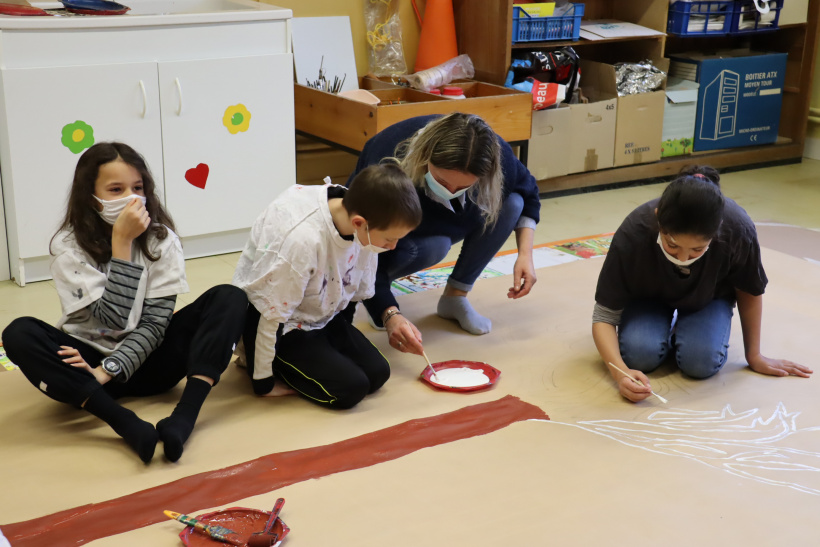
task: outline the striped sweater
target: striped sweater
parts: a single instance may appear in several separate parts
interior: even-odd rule
[[[55,237],[52,244],[53,259],[51,269],[62,305],[63,315],[56,326],[69,334],[84,341],[122,364],[123,370],[117,377],[117,381],[127,381],[151,353],[161,344],[175,307],[176,296],[188,290],[184,269],[184,261],[178,237],[171,230],[165,240],[151,240],[152,254],[160,256],[154,263],[144,257],[135,245],[131,262],[112,258],[107,264],[97,265],[82,251],[71,233],[62,233]]]

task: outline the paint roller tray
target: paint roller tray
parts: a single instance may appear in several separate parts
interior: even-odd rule
[[[116,2],[108,0],[60,0],[68,11],[84,15],[120,15],[126,13],[130,8]]]
[[[263,531],[271,512],[245,508],[234,507],[197,516],[196,519],[207,524],[215,524],[229,529],[248,537],[253,533]],[[228,544],[209,537],[202,532],[195,530],[189,525],[179,535],[184,545],[191,547],[205,547],[224,546]],[[279,535],[279,540],[276,545],[280,545],[291,529],[278,517],[271,531]]]
[[[430,385],[440,390],[456,392],[470,392],[484,390],[489,388],[496,384],[501,374],[499,370],[486,363],[480,362],[457,360],[439,362],[431,365],[436,372],[464,368],[482,372],[487,379],[481,383],[473,385],[462,386],[448,385],[444,383],[439,383],[432,378],[433,374],[430,370],[430,367],[426,367],[421,374],[421,379]]]

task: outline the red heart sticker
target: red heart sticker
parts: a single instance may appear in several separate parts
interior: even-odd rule
[[[209,173],[209,168],[207,164],[201,163],[194,168],[187,170],[185,174],[185,179],[192,185],[201,189],[205,188],[206,183]]]

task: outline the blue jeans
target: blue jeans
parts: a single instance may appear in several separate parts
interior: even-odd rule
[[[469,291],[484,269],[506,241],[516,226],[521,215],[524,203],[522,196],[516,193],[511,193],[504,199],[496,224],[490,229],[484,231],[483,226],[465,226],[463,231],[438,235],[414,236],[412,233],[399,241],[395,249],[379,255],[374,297],[363,302],[370,315],[379,325],[381,315],[388,307],[398,305],[390,290],[390,286],[393,280],[419,271],[439,263],[446,255],[454,243],[464,240],[461,250],[448,282],[453,288]]]
[[[624,310],[618,332],[621,356],[628,367],[647,373],[659,368],[674,347],[676,365],[687,375],[693,378],[704,379],[713,376],[722,368],[727,360],[733,310],[733,304],[727,300],[715,299],[703,309],[693,312],[678,312],[677,317],[673,322],[675,309],[655,301],[640,301],[629,304]]]

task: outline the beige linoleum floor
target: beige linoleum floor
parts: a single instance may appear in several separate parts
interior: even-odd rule
[[[806,159],[802,163],[730,173],[724,175],[721,182],[725,194],[735,200],[748,211],[753,220],[778,222],[820,230],[820,161]],[[536,232],[536,244],[615,231],[622,220],[634,207],[659,195],[665,184],[661,183],[542,199],[541,221]],[[22,288],[10,281],[2,281],[0,285],[0,328],[4,328],[16,316],[31,315],[53,323],[60,317],[60,307],[53,281],[31,283]],[[178,308],[191,302],[203,292],[213,285],[230,282],[239,253],[187,260],[187,273],[191,292],[178,298]],[[455,260],[459,247],[455,247],[444,261]],[[503,249],[516,248],[512,236]]]

